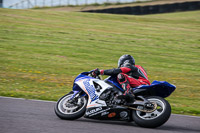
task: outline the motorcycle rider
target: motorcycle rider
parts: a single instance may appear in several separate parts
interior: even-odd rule
[[[94,69],[94,71],[92,73],[93,76],[104,75],[108,75],[113,76],[111,75],[116,75],[117,77],[118,82],[120,83],[125,92],[124,92],[123,96],[118,96],[119,99],[127,98],[125,97],[128,96],[130,97],[131,91],[132,90],[131,87],[133,88],[142,85],[150,85],[150,83],[148,79],[146,71],[140,66],[139,65],[135,65],[135,59],[130,55],[123,55],[119,58],[118,63],[118,68],[104,70]]]

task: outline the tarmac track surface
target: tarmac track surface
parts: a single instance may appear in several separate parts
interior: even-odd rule
[[[107,121],[93,120],[82,118],[73,121],[63,120],[60,119],[55,115],[54,110],[55,102],[46,101],[32,100],[28,100],[17,98],[0,97],[0,133],[200,133],[200,117],[187,116],[181,115],[176,115],[172,114],[169,120],[162,126],[154,129],[144,128],[137,126],[134,122],[128,123],[129,122],[113,121]]]

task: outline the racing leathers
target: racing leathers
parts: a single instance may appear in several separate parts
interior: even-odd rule
[[[148,79],[146,71],[141,67],[142,66],[136,65],[127,64],[123,66],[123,67],[111,69],[104,70],[100,70],[100,74],[103,75],[116,75],[117,77],[118,82],[120,83],[122,87],[125,91],[125,94],[129,93],[131,87],[134,87],[132,88],[142,85],[150,85],[150,81]]]

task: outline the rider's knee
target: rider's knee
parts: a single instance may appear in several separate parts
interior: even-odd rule
[[[124,82],[128,79],[126,77],[123,73],[119,73],[117,76],[118,81],[120,82]]]

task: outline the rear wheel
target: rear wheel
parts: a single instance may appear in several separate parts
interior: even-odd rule
[[[171,107],[169,103],[164,99],[160,97],[154,96],[149,97],[145,98],[148,99],[150,102],[158,104],[156,110],[150,113],[147,113],[139,111],[133,111],[133,118],[136,124],[143,127],[152,128],[158,127],[164,124],[169,118],[171,114]],[[140,109],[144,109],[144,107],[143,106],[139,106],[136,108]]]
[[[56,104],[55,108],[55,112],[58,117],[62,119],[72,120],[77,119],[83,116],[86,110],[87,100],[87,98],[85,97],[81,97],[77,99],[75,103],[70,103],[69,101],[73,94],[73,92],[71,92],[67,94],[61,98],[60,98]]]

